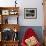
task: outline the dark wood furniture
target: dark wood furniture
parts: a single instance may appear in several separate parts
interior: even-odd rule
[[[0,32],[1,32],[1,38],[0,39],[1,39],[1,41],[0,41],[0,46],[18,46],[19,40],[15,40],[15,41],[14,40],[8,40],[7,42],[6,40],[2,40],[2,33],[5,28],[8,28],[14,31],[14,32],[18,32],[20,28],[19,24],[18,24],[18,17],[19,17],[19,7],[0,7]],[[17,23],[16,24],[8,24],[8,20],[7,17],[12,16],[16,17],[17,16]],[[6,20],[4,21],[4,19]],[[15,31],[16,28],[16,31]],[[6,18],[6,19],[5,18]],[[14,21],[15,21],[15,20]]]
[[[3,46],[18,46],[18,41],[4,41],[6,42],[2,42]]]
[[[0,40],[0,46],[2,46],[2,42]]]
[[[5,19],[6,18],[4,17],[12,16],[16,17],[17,15],[17,24],[18,22],[19,11],[19,7],[0,7],[0,12],[1,24],[6,24],[7,23],[8,25],[8,18],[7,18]],[[4,21],[4,19],[6,20]]]

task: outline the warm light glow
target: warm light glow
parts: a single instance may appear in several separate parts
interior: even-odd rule
[[[1,31],[0,33],[0,42],[1,40]]]
[[[0,16],[0,21],[1,19],[1,14]]]
[[[1,23],[1,14],[0,16],[0,25]]]
[[[14,29],[15,32],[18,32],[16,31],[18,30]]]

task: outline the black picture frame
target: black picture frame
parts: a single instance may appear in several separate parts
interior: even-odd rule
[[[37,8],[24,8],[24,19],[37,19]]]

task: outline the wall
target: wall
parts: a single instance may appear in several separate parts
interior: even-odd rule
[[[20,0],[22,1],[18,0],[17,1],[18,5],[16,5],[20,7],[19,12],[19,16],[20,14],[19,19],[19,24],[22,26],[43,26],[44,22],[43,24],[43,19],[44,15],[43,17],[43,11],[42,0]],[[24,8],[37,8],[37,19],[24,19]],[[15,5],[14,1],[16,0],[8,0],[10,1],[6,0],[0,0],[0,6],[4,7],[5,5],[5,7],[9,6],[7,7],[11,6],[15,6]],[[11,18],[13,17],[8,17]],[[10,20],[10,19],[9,18],[9,20]]]
[[[43,6],[42,6],[42,0],[24,0],[24,5],[23,5],[23,1],[21,5],[21,9],[20,10],[21,10],[20,12],[20,17],[19,19],[22,26],[43,26]],[[24,19],[24,8],[37,8],[37,19]],[[20,19],[21,18],[21,20]],[[22,9],[22,10],[21,9]]]
[[[22,39],[24,35],[24,34],[27,30],[28,28],[32,28],[37,35],[38,38],[41,43],[43,43],[43,31],[41,26],[21,26],[20,33],[19,31],[19,35],[20,43]]]

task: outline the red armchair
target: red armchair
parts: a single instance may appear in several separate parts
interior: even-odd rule
[[[34,46],[41,46],[40,42],[37,40],[37,36],[33,29],[31,28],[27,29],[27,31],[25,33],[24,37],[22,39],[21,46]],[[32,44],[32,45],[31,44],[31,42],[28,41],[31,41],[32,41]],[[35,39],[34,40],[34,41],[33,41],[31,40]],[[34,42],[36,43],[33,45]],[[29,43],[30,45],[27,44]]]

